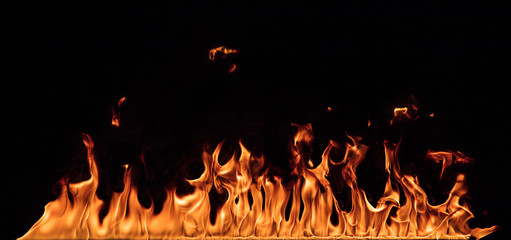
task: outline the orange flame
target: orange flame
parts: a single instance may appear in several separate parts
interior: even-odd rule
[[[216,58],[218,53],[222,53],[223,54],[219,55],[221,58],[225,58],[227,55],[232,54],[236,54],[240,52],[236,49],[231,49],[227,48],[224,46],[219,46],[221,47],[214,48],[209,51],[209,59],[213,61],[215,61],[215,57]]]
[[[227,48],[224,46],[219,46],[221,47],[214,48],[209,51],[209,58],[211,61],[215,61],[218,57],[219,58],[225,59],[228,55],[237,54],[240,52],[236,49],[231,49]],[[229,68],[228,73],[232,73],[236,68],[236,65],[233,63],[232,62],[229,66]]]
[[[385,156],[385,170],[388,175],[382,195],[374,207],[369,201],[365,192],[357,183],[357,167],[363,162],[369,146],[360,143],[361,137],[347,135],[351,142],[343,145],[331,140],[323,152],[320,163],[314,167],[307,150],[311,148],[313,139],[312,125],[292,124],[297,128],[292,147],[293,174],[299,177],[289,185],[284,185],[282,178],[275,176],[270,177],[265,167],[265,157],[255,156],[239,141],[240,153],[232,155],[224,165],[220,164],[219,157],[224,143],[218,144],[212,153],[204,150],[202,156],[204,170],[199,178],[187,181],[194,189],[192,193],[183,196],[178,195],[175,188],[168,189],[161,213],[155,214],[152,207],[146,208],[139,204],[136,187],[131,184],[131,165],[125,165],[124,190],[120,193],[113,193],[108,214],[101,221],[99,213],[105,203],[95,195],[98,184],[98,171],[94,156],[94,144],[89,135],[84,135],[91,177],[83,182],[65,185],[65,179],[59,180],[65,189],[58,198],[46,206],[44,216],[20,239],[99,239],[114,238],[119,239],[132,238],[155,239],[244,237],[273,238],[306,237],[403,238],[454,238],[465,239],[471,236],[479,239],[494,231],[497,227],[471,229],[466,222],[474,216],[460,199],[467,193],[465,174],[460,173],[445,202],[438,205],[430,205],[425,192],[420,186],[418,178],[401,172],[398,159],[399,144],[385,141],[383,145]],[[350,195],[351,209],[344,212],[335,196],[330,182],[327,178],[334,171],[341,173],[339,181],[346,184]],[[451,164],[468,162],[472,160],[458,152],[430,152],[426,157],[443,164],[442,173]],[[220,192],[226,192],[228,197],[213,216],[209,195],[213,187]],[[336,160],[332,151],[344,151],[344,157]]]
[[[236,68],[236,65],[235,64],[231,64],[229,68],[228,73],[232,73]]]
[[[119,127],[120,115],[118,111],[118,107],[119,109],[122,104],[123,104],[126,99],[126,97],[121,97],[118,102],[116,108],[112,108],[112,117],[111,124],[114,126]]]
[[[433,160],[438,163],[442,163],[442,168],[440,174],[440,179],[442,178],[443,174],[448,167],[454,164],[464,165],[473,162],[473,159],[467,156],[460,152],[444,151],[432,152],[431,150],[427,152],[427,157]]]
[[[395,121],[401,121],[405,119],[410,119],[414,120],[418,118],[419,117],[418,115],[419,107],[417,102],[413,96],[413,95],[409,98],[408,102],[408,106],[406,107],[395,108],[394,111],[394,116],[392,120],[391,118],[390,125],[393,125]]]

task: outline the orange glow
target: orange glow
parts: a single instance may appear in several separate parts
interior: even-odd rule
[[[459,173],[446,201],[437,205],[430,205],[417,177],[401,172],[398,159],[399,143],[384,141],[382,145],[384,150],[386,179],[384,190],[375,207],[371,204],[365,192],[357,183],[357,168],[364,160],[369,147],[361,143],[361,137],[348,135],[350,142],[343,144],[331,140],[323,152],[320,161],[312,161],[309,151],[314,140],[311,124],[291,124],[297,129],[291,145],[292,158],[292,174],[297,176],[296,181],[286,184],[277,176],[270,177],[266,168],[264,156],[255,156],[239,141],[240,153],[232,155],[226,163],[220,165],[219,156],[223,148],[222,142],[211,152],[204,150],[201,156],[205,171],[196,179],[187,180],[194,190],[188,195],[178,195],[175,188],[167,189],[167,197],[160,213],[155,214],[152,206],[146,209],[138,202],[137,189],[132,184],[132,166],[125,164],[124,191],[113,194],[106,217],[101,222],[99,214],[104,204],[96,195],[99,177],[94,155],[94,143],[89,135],[83,135],[91,176],[89,180],[65,185],[67,179],[61,179],[59,183],[65,188],[58,198],[46,205],[44,214],[21,239],[132,239],[221,238],[228,237],[277,238],[305,238],[316,237],[349,238],[423,238],[431,239],[446,238],[467,239],[470,235],[479,238],[496,231],[497,227],[471,229],[466,222],[474,216],[461,199],[467,192],[466,178],[464,174]],[[429,151],[426,157],[442,165],[441,176],[450,165],[471,163],[471,159],[459,152],[439,151]],[[338,172],[350,196],[350,210],[342,210],[328,178],[333,171]],[[216,211],[214,221],[210,221],[212,210],[209,195],[211,188],[227,193],[227,199]],[[406,114],[407,108],[394,110],[395,116]],[[332,150],[343,154],[331,154]],[[320,162],[316,167],[312,162]]]

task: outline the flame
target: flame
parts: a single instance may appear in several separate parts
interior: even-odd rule
[[[236,68],[236,65],[235,64],[231,64],[229,67],[228,73],[232,73]]]
[[[361,143],[361,137],[348,135],[350,142],[342,144],[331,140],[323,152],[320,163],[315,167],[310,154],[314,138],[311,124],[292,124],[297,130],[291,146],[292,155],[291,164],[296,181],[284,185],[282,177],[269,175],[264,156],[255,156],[239,141],[239,154],[233,154],[225,164],[220,164],[219,156],[224,143],[219,143],[213,152],[203,150],[202,157],[204,172],[196,179],[187,180],[194,192],[186,195],[178,195],[175,188],[167,189],[167,196],[161,212],[155,214],[153,207],[145,208],[138,202],[137,189],[132,184],[132,167],[125,164],[124,189],[121,193],[113,193],[109,207],[97,197],[98,171],[94,156],[94,143],[89,135],[83,135],[91,177],[87,180],[77,183],[67,183],[67,179],[61,179],[59,183],[65,188],[58,198],[46,205],[44,215],[21,239],[124,239],[131,238],[154,239],[245,237],[270,238],[308,237],[361,238],[451,238],[466,239],[470,237],[480,238],[495,231],[498,227],[470,229],[467,222],[473,215],[466,204],[460,200],[467,193],[466,176],[459,173],[446,201],[437,205],[431,205],[417,177],[401,172],[398,159],[399,144],[384,140],[385,171],[387,175],[384,190],[375,207],[371,204],[366,193],[357,183],[357,168],[364,160],[369,147]],[[453,164],[463,164],[473,161],[459,152],[429,151],[426,158],[442,164],[441,177],[446,168]],[[350,195],[351,209],[343,211],[336,197],[329,177],[338,172],[338,183],[345,184]],[[213,190],[227,194],[227,198],[216,211],[211,206],[209,194]],[[102,220],[99,213],[105,206],[110,210]],[[343,156],[334,154],[331,151],[344,152]],[[396,111],[406,115],[406,109]]]
[[[399,107],[394,109],[394,117],[390,120],[390,125],[393,125],[395,121],[402,121],[405,119],[410,119],[414,120],[418,118],[419,117],[418,113],[419,109],[419,106],[416,100],[412,94],[408,100],[408,106],[406,107]]]
[[[126,99],[126,97],[122,97],[118,100],[117,105],[117,107],[113,108],[112,109],[112,117],[111,124],[114,126],[119,127],[120,115],[118,108],[119,109]]]
[[[219,58],[225,59],[227,56],[235,54],[237,54],[240,52],[236,49],[231,49],[227,48],[224,46],[219,46],[219,47],[211,49],[209,52],[209,60],[214,61]],[[236,68],[236,66],[234,63],[230,63],[228,73],[232,73]]]
[[[411,113],[408,112],[408,107],[401,107],[399,108],[395,108],[394,111],[394,118],[390,121],[390,125],[394,125],[395,120],[396,121],[400,121],[404,119],[415,119],[415,117],[413,117]]]
[[[236,49],[231,49],[227,48],[224,46],[219,46],[221,47],[214,48],[209,51],[209,58],[210,60],[215,61],[215,57],[216,58],[218,53],[222,53],[221,57],[224,58],[228,55],[231,54],[236,54],[240,52]]]
[[[442,168],[440,174],[440,179],[442,179],[442,177],[446,169],[450,166],[454,164],[463,165],[473,162],[473,159],[469,157],[458,151],[459,152],[445,151],[438,151],[434,152],[430,150],[427,154],[427,157],[438,163],[442,163]]]

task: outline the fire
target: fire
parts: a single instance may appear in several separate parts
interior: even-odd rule
[[[235,54],[239,53],[238,50],[234,49],[230,49],[225,47],[226,46],[219,46],[221,47],[214,48],[209,51],[209,59],[213,61],[218,57],[217,54],[220,53],[223,55],[218,55],[222,57],[220,58],[224,58],[228,55],[231,54]]]
[[[112,117],[111,124],[114,126],[119,127],[120,116],[119,109],[126,99],[126,97],[121,97],[117,103],[117,106],[112,108]]]
[[[439,151],[435,152],[429,151],[427,154],[428,157],[438,163],[442,163],[442,169],[440,173],[440,179],[441,179],[445,170],[450,166],[454,164],[462,165],[467,164],[473,162],[473,159],[469,157],[458,151],[459,152],[445,151]]]
[[[227,48],[224,46],[219,46],[221,47],[214,48],[209,51],[209,58],[211,61],[215,61],[219,58],[224,59],[228,57],[230,55],[238,54],[240,52],[236,49],[233,49]],[[236,66],[234,63],[230,63],[229,66],[228,73],[232,73],[236,68]]]
[[[255,156],[239,141],[240,153],[232,155],[226,163],[220,165],[219,156],[223,148],[223,143],[218,144],[212,152],[204,150],[201,156],[205,171],[196,179],[187,180],[194,190],[188,195],[178,195],[175,188],[167,189],[162,211],[156,214],[153,206],[145,208],[138,202],[137,189],[132,183],[132,166],[125,164],[124,191],[113,194],[106,216],[100,219],[100,211],[105,203],[96,196],[99,176],[94,154],[94,144],[91,136],[84,134],[83,142],[86,149],[91,177],[87,180],[77,183],[67,183],[67,179],[59,180],[64,189],[58,198],[46,205],[44,214],[21,239],[126,239],[131,238],[156,239],[244,237],[268,238],[311,237],[350,238],[451,238],[466,239],[470,237],[480,238],[495,231],[497,227],[471,229],[466,221],[474,217],[466,204],[460,200],[467,192],[466,178],[463,173],[459,173],[446,201],[437,205],[431,205],[416,176],[406,174],[401,171],[398,159],[399,143],[384,141],[385,171],[387,175],[384,190],[375,207],[371,204],[365,191],[358,184],[357,168],[364,160],[370,146],[362,144],[360,137],[348,135],[350,141],[343,144],[331,140],[324,150],[318,165],[314,166],[309,151],[314,140],[312,124],[293,124],[297,131],[291,145],[292,157],[290,162],[296,181],[284,185],[282,177],[270,175],[263,156]],[[464,164],[474,161],[460,152],[438,151],[428,151],[426,158],[442,165],[441,177],[445,170],[454,164]],[[328,176],[339,172],[337,181],[346,185],[350,196],[351,209],[342,210]],[[227,199],[217,210],[212,209],[209,196],[212,188],[221,193],[227,193]],[[394,110],[397,117],[407,114],[407,108]],[[332,154],[333,150],[344,154]]]
[[[390,121],[390,125],[393,125],[395,121],[400,121],[404,119],[410,119],[414,120],[418,118],[419,117],[418,113],[419,107],[417,102],[413,96],[413,95],[409,98],[408,102],[408,106],[406,107],[399,107],[394,109],[394,116]]]

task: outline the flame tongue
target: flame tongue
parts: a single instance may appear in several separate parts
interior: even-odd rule
[[[53,239],[65,237],[70,238],[86,238],[90,235],[88,225],[91,212],[90,206],[95,205],[100,201],[96,196],[95,192],[98,186],[98,170],[94,158],[93,151],[94,145],[89,135],[84,134],[84,138],[83,142],[87,149],[87,155],[91,177],[87,180],[77,183],[67,183],[66,178],[59,181],[63,188],[61,194],[56,200],[49,203],[45,206],[45,212],[39,221],[36,222],[29,232],[21,238],[36,238]]]
[[[210,48],[209,55],[209,60],[214,61],[218,60],[219,59],[225,59],[230,55],[234,55],[239,53],[240,52],[236,49],[233,49],[227,48],[224,46],[219,46],[219,47],[211,49]],[[228,73],[232,73],[236,68],[236,65],[232,62],[229,64]]]
[[[95,194],[98,184],[98,171],[94,157],[94,145],[90,136],[84,134],[84,144],[87,149],[91,178],[79,183],[64,185],[66,179],[60,180],[65,189],[58,198],[46,206],[44,215],[21,239],[49,239],[64,238],[68,239],[143,238],[220,237],[350,237],[393,238],[467,238],[471,235],[478,238],[495,231],[497,227],[469,229],[467,221],[474,216],[459,199],[467,192],[464,174],[459,174],[447,200],[439,205],[430,205],[416,177],[401,173],[397,156],[399,144],[384,141],[385,159],[385,170],[388,175],[383,193],[375,207],[370,203],[364,190],[357,183],[357,168],[364,159],[369,147],[360,143],[360,137],[347,136],[353,141],[343,146],[332,140],[324,151],[320,163],[314,167],[310,158],[311,144],[313,138],[311,125],[293,124],[298,130],[293,142],[293,172],[297,180],[285,186],[279,176],[270,177],[264,168],[265,162],[264,157],[256,157],[239,141],[240,153],[232,155],[224,165],[220,164],[219,157],[223,144],[219,143],[213,153],[203,152],[202,158],[205,169],[201,176],[188,182],[194,189],[192,193],[182,196],[178,195],[175,188],[167,190],[167,197],[159,214],[154,213],[153,207],[145,208],[138,202],[137,190],[131,183],[131,167],[125,164],[124,191],[113,194],[108,213],[101,221],[99,216],[104,204]],[[350,195],[351,209],[342,211],[327,177],[334,170],[339,170]],[[451,163],[470,161],[460,153],[442,152],[429,152],[428,157],[443,164],[442,173]],[[226,200],[216,209],[211,208],[210,195],[213,190],[227,195]],[[344,151],[344,159],[333,159],[333,150]]]
[[[127,97],[121,97],[118,101],[116,106],[111,109],[112,111],[112,115],[111,124],[116,127],[119,127],[120,116],[119,109],[124,102],[125,102],[126,98]]]

